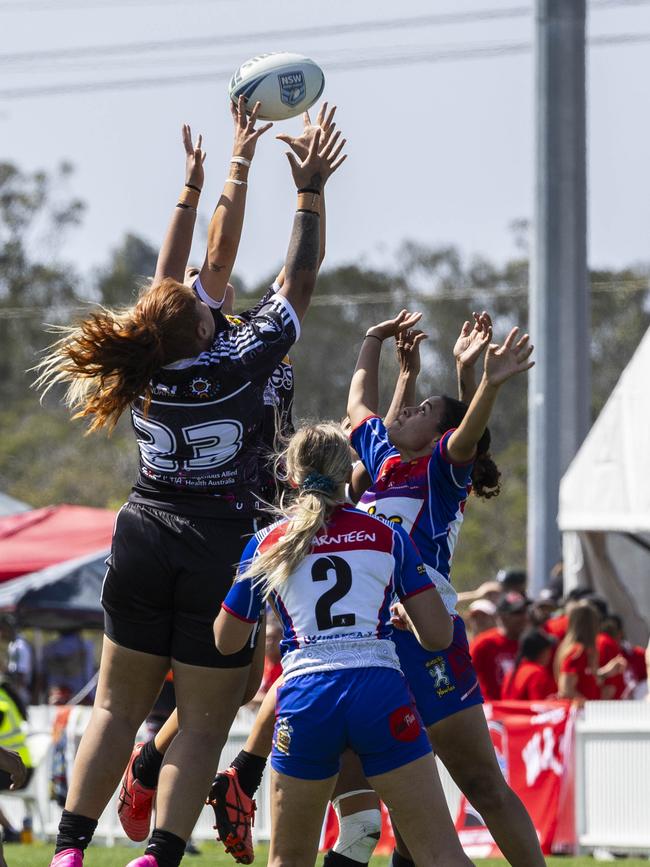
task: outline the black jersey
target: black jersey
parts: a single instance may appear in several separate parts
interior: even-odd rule
[[[275,502],[278,498],[284,483],[276,477],[274,461],[274,456],[278,443],[278,432],[284,440],[294,433],[292,414],[294,391],[294,380],[292,363],[288,353],[273,371],[267,382],[264,392],[264,417],[261,441],[264,445],[265,453],[262,470],[262,483],[260,489],[261,497],[265,503]],[[265,294],[257,306],[235,316],[227,316],[228,321],[236,325],[243,325],[249,322],[259,308],[269,301],[280,288],[279,284],[274,283]]]
[[[147,415],[143,411],[143,399],[137,399],[132,405],[132,421],[140,451],[140,471],[130,499],[185,514],[220,515],[233,510],[241,514],[256,511],[259,497],[268,482],[266,471],[267,439],[269,378],[276,370],[299,335],[299,322],[289,302],[270,290],[255,307],[242,316],[240,324],[231,323],[219,313],[215,315],[217,332],[212,347],[195,358],[182,360],[160,370],[152,382],[152,398]]]

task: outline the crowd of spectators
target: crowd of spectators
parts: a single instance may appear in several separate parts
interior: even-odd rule
[[[587,589],[575,589],[562,598],[560,582],[554,582],[542,591],[537,599],[530,599],[526,593],[526,573],[517,569],[499,572],[496,580],[483,583],[476,591],[460,594],[461,611],[471,639],[470,651],[485,700],[537,700],[563,698],[579,701],[604,699],[608,700],[644,698],[648,695],[648,669],[650,665],[650,651],[626,641],[622,617],[610,610],[605,599]]]
[[[61,630],[57,636],[44,644],[37,653],[33,643],[20,629],[11,615],[3,615],[0,619],[0,638],[5,644],[5,663],[1,679],[10,684],[25,706],[32,704],[46,704],[63,705],[79,695],[78,703],[92,704],[94,693],[91,682],[96,671],[95,648],[92,640],[85,638],[79,629]],[[91,688],[84,692],[89,683]]]

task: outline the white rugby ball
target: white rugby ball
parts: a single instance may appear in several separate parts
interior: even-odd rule
[[[310,108],[320,96],[324,88],[325,80],[321,68],[312,60],[299,54],[283,52],[275,52],[254,57],[242,64],[232,76],[229,87],[229,94],[232,101],[236,104],[240,95],[245,96],[248,113],[258,100],[262,103],[258,117],[265,120],[284,120],[295,116]]]

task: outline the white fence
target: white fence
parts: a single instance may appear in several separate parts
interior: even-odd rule
[[[630,702],[589,702],[576,728],[576,823],[579,845],[584,851],[599,847],[615,851],[650,854],[650,702]],[[0,806],[19,827],[26,809],[33,815],[35,834],[51,837],[55,835],[61,811],[49,798],[49,781],[51,769],[51,727],[56,708],[40,707],[30,709],[30,741],[39,763],[28,788],[21,793],[5,793],[0,798]],[[243,709],[236,719],[221,757],[220,766],[226,767],[243,746],[253,720],[251,713]],[[95,839],[111,844],[115,841],[127,842],[117,817],[115,796],[100,819]],[[258,809],[254,834],[256,840],[267,840],[270,833],[270,811],[268,773],[264,778],[256,797]],[[90,708],[83,707],[72,710],[69,726],[70,749],[74,750],[88,719]],[[459,791],[443,767],[439,765],[442,783],[452,816],[456,816],[459,800]],[[199,818],[194,834],[196,840],[213,838],[213,811],[206,807]]]
[[[578,720],[576,728],[576,814],[578,841],[581,849],[586,850],[601,847],[615,852],[650,853],[650,701],[614,702],[588,702],[583,717]]]

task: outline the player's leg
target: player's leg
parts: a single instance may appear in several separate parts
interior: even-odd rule
[[[251,831],[255,810],[254,796],[261,782],[268,756],[272,748],[273,729],[275,720],[276,694],[279,682],[275,682],[264,697],[251,731],[244,747],[231,763],[230,767],[218,773],[213,780],[208,799],[215,812],[215,822],[220,840],[224,843],[227,851],[241,863],[252,863],[254,856]]]
[[[405,679],[399,670],[388,668],[368,668],[357,672],[355,694],[350,696],[347,706],[347,723],[350,745],[358,754],[369,783],[393,814],[418,867],[466,865],[470,863],[463,853],[448,810],[427,736],[417,712],[413,706]]]
[[[393,636],[401,666],[423,723],[427,729],[442,719],[455,715],[459,710],[482,703],[482,697],[471,659],[464,624],[460,617],[454,617],[454,631],[451,645],[446,650],[434,652],[425,650],[410,632],[395,631]],[[392,816],[396,844],[392,867],[412,867],[414,862]]]
[[[381,774],[369,777],[369,781],[394,816],[415,863],[420,867],[465,867],[472,863],[463,852],[448,811],[443,791],[439,779],[433,755],[430,753],[406,765]]]
[[[268,861],[268,867],[313,867],[317,857],[319,842],[325,810],[333,789],[336,777],[334,776],[321,780],[296,778],[280,773],[273,768],[271,776],[271,837]]]
[[[333,793],[332,804],[336,812],[339,824],[339,834],[336,842],[330,851],[325,855],[324,864],[328,867],[356,867],[368,864],[381,834],[381,815],[379,798],[369,785],[358,757],[349,749],[342,755],[341,768]]]
[[[350,683],[354,683],[357,670],[340,670],[301,675],[288,679],[277,689],[275,722],[272,753],[272,834],[269,864],[278,867],[311,867],[315,862],[325,809],[332,792],[340,766],[340,757],[346,746],[346,717],[345,706]]]
[[[172,667],[178,714],[178,732],[166,751],[159,775],[156,799],[156,824],[145,853],[167,867],[175,867],[182,857],[187,840],[199,815],[218,763],[220,753],[243,697],[254,649],[254,636],[240,652],[225,656],[217,652],[214,642],[213,623],[232,580],[232,564],[240,557],[242,542],[252,532],[251,520],[235,520],[183,518],[183,525],[173,551],[175,570],[172,646]],[[146,864],[147,860],[137,859],[136,864]]]
[[[136,732],[154,702],[169,665],[169,658],[122,648],[105,636],[95,702],[89,723],[82,737],[75,760],[65,807],[59,826],[56,844],[56,855],[68,850],[84,850],[89,843],[99,818],[119,782],[120,772],[131,750]]]
[[[545,863],[533,824],[522,802],[507,784],[499,767],[483,710],[479,705],[461,711],[429,727],[428,732],[433,748],[458,786],[481,816],[504,855],[512,867],[542,867]]]

